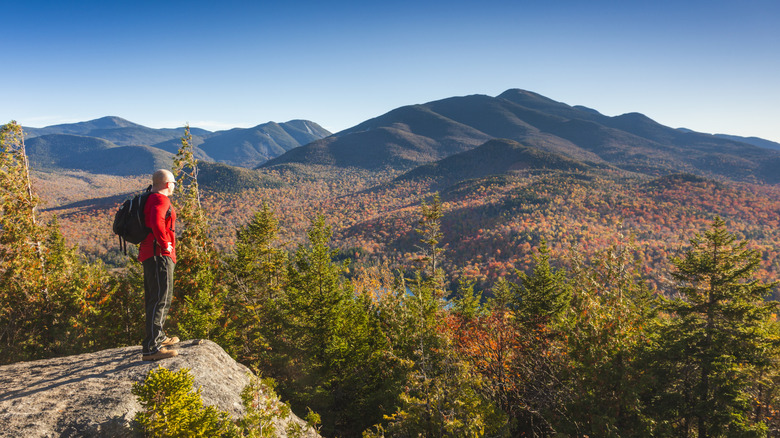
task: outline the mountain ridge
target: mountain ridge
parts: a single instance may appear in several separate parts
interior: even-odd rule
[[[293,120],[283,123],[269,122],[249,128],[238,128],[226,131],[219,131],[205,138],[198,148],[215,161],[242,167],[254,167],[301,145],[329,136],[330,132],[313,122],[305,120]]]
[[[733,139],[671,128],[660,124],[640,113],[634,112],[611,117],[584,106],[571,106],[525,90],[511,89],[495,97],[479,94],[446,98],[428,103],[403,106],[317,141],[288,152],[261,165],[264,169],[290,163],[319,164],[375,170],[391,168],[405,172],[422,165],[473,149],[492,139],[503,138],[580,161],[597,163],[652,176],[681,172],[694,173],[709,177],[770,183],[780,183],[780,152]]]
[[[387,169],[403,172],[476,148],[493,139],[503,138],[578,161],[603,165],[654,176],[680,172],[692,173],[707,177],[770,183],[780,183],[780,144],[761,139],[707,134],[664,126],[637,111],[609,117],[594,109],[579,105],[571,106],[527,90],[510,89],[494,97],[482,94],[456,96],[420,104],[402,106],[334,134],[311,121],[297,119],[282,123],[269,122],[252,127],[213,132],[191,128],[196,157],[201,160],[248,168],[271,168],[282,164],[326,165],[374,170]],[[102,139],[116,146],[147,146],[171,153],[178,151],[182,129],[152,129],[115,116],[108,116],[90,121],[29,129],[28,141],[49,135],[72,135]],[[48,148],[49,157],[31,158],[32,163],[45,162],[48,166],[69,161],[63,158],[52,159],[53,150]],[[125,151],[156,156],[150,162],[166,162],[166,157],[142,147]],[[113,172],[128,174],[154,170],[118,169]],[[94,158],[80,168],[100,166]]]
[[[180,138],[184,132],[184,128],[163,128],[159,129],[147,127],[116,116],[106,116],[96,119],[82,122],[54,125],[41,128],[23,127],[26,137],[31,138],[51,134],[68,134],[101,138],[121,146],[128,146],[143,145],[150,146],[154,144],[175,138]],[[210,131],[197,128],[191,128],[192,135],[204,136],[211,135]]]
[[[430,179],[437,180],[438,184],[443,187],[468,179],[478,179],[493,175],[500,175],[509,173],[536,170],[550,170],[583,171],[593,168],[593,165],[552,152],[548,152],[534,147],[530,147],[514,141],[505,139],[493,139],[474,149],[450,156],[436,162],[420,166],[396,178],[397,181],[404,181],[422,179]]]
[[[723,138],[724,139],[737,141],[754,145],[763,148],[776,150],[780,150],[780,143],[752,136],[750,137],[745,137],[732,135],[722,134],[714,134],[715,137]]]
[[[26,140],[26,149],[31,167],[36,170],[53,171],[64,169],[83,170],[92,173],[117,175],[124,176],[150,173],[149,169],[153,170],[162,167],[171,167],[173,160],[173,155],[160,149],[144,146],[120,146],[103,139],[67,134],[48,134]]]
[[[99,173],[103,172],[120,175],[149,174],[159,167],[169,167],[181,144],[185,128],[163,129],[149,128],[115,116],[108,116],[89,121],[38,128],[24,128],[30,161],[34,168],[50,170],[65,169],[76,169]],[[306,143],[329,136],[330,132],[314,122],[298,119],[282,123],[269,122],[250,128],[235,128],[230,130],[213,132],[197,128],[190,128],[195,157],[205,162],[219,162],[250,169],[267,160]],[[117,157],[117,151],[104,152],[117,146],[127,153],[126,158]]]

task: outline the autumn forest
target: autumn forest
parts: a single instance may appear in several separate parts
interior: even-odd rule
[[[208,164],[197,162],[188,130],[174,159],[173,171],[183,188],[173,198],[180,219],[175,294],[169,327],[183,338],[211,338],[241,363],[274,380],[278,393],[300,417],[316,411],[325,437],[672,436],[692,437],[780,436],[780,325],[777,320],[780,264],[780,186],[763,181],[724,178],[699,172],[649,172],[550,157],[527,158],[530,151],[512,140],[491,143],[479,162],[522,152],[528,165],[468,174],[443,159],[434,167],[414,169],[389,166],[379,169],[331,164],[282,163],[256,170],[252,187],[234,187],[213,177]],[[111,231],[112,216],[123,199],[148,185],[147,176],[100,175],[77,170],[46,172],[28,166],[21,127],[12,123],[3,127],[0,172],[0,359],[1,364],[138,344],[142,338],[142,276],[132,248],[124,255]]]

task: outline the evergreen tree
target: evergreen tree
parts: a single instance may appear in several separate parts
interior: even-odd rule
[[[402,363],[408,371],[403,391],[400,395],[400,405],[392,415],[387,416],[387,424],[375,426],[373,430],[365,432],[367,437],[406,437],[410,436],[451,437],[507,436],[509,430],[506,415],[486,395],[489,383],[457,354],[446,325],[446,302],[442,297],[443,293],[439,286],[438,275],[425,279],[420,272],[409,285],[402,309],[401,335],[396,334],[397,344],[394,351],[402,355]]]
[[[210,225],[202,207],[198,181],[198,167],[194,154],[191,134],[187,124],[181,145],[174,159],[173,173],[177,182],[177,192],[171,197],[177,213],[177,228],[182,230],[176,244],[176,254],[177,258],[175,278],[174,296],[180,303],[178,310],[172,309],[171,313],[176,322],[181,335],[186,338],[203,338],[216,339],[229,336],[221,330],[224,316],[224,303],[227,292],[224,287],[224,283],[219,277],[220,257],[209,235]]]
[[[89,264],[82,260],[75,247],[68,246],[61,232],[56,215],[51,222],[46,225],[48,235],[43,245],[49,295],[49,299],[38,320],[46,323],[45,329],[48,333],[49,355],[59,355],[74,354],[117,346],[112,344],[107,344],[106,334],[103,328],[114,322],[98,320],[105,285],[109,282],[109,275],[100,262]]]
[[[144,336],[144,328],[142,323],[145,319],[144,307],[140,304],[144,303],[144,288],[143,267],[133,255],[127,258],[125,265],[120,271],[110,274],[106,271],[105,266],[100,265],[93,267],[96,275],[109,277],[104,281],[96,283],[102,286],[93,293],[97,302],[93,317],[84,322],[94,330],[95,335],[105,348],[109,348],[141,344]]]
[[[443,215],[442,205],[439,194],[435,193],[430,204],[423,200],[421,203],[421,218],[419,221],[419,226],[416,230],[420,236],[420,242],[422,245],[418,246],[420,253],[420,260],[423,264],[423,272],[428,278],[437,277],[439,281],[443,281],[443,271],[441,271],[441,256],[444,250],[440,245],[443,234],[441,230],[441,219]]]
[[[533,256],[535,266],[530,274],[517,272],[521,282],[519,286],[501,277],[492,288],[492,295],[477,311],[473,293],[468,290],[459,293],[465,297],[455,301],[450,319],[457,322],[455,330],[458,351],[482,377],[485,383],[483,393],[507,415],[513,436],[545,436],[555,432],[555,418],[566,417],[566,402],[570,393],[561,380],[566,362],[564,343],[567,332],[565,322],[571,298],[571,288],[565,270],[552,268],[546,244],[542,242],[538,254]]]
[[[569,334],[567,317],[570,311],[573,287],[569,280],[567,270],[553,268],[546,241],[542,240],[537,253],[533,257],[534,265],[530,274],[518,271],[519,285],[509,283],[497,285],[496,297],[508,295],[509,291],[504,292],[500,290],[511,288],[512,295],[508,305],[512,311],[513,321],[517,339],[515,343],[516,347],[508,372],[509,381],[513,384],[507,386],[506,410],[514,420],[516,434],[549,435],[557,428],[562,419],[568,419],[567,406],[571,398],[571,392],[563,380],[564,370],[568,368],[565,342]]]
[[[485,394],[485,383],[479,374],[456,353],[447,325],[444,277],[440,264],[442,249],[439,244],[442,237],[441,228],[442,206],[437,194],[431,204],[422,203],[420,226],[417,230],[421,237],[421,259],[424,264],[412,280],[401,282],[399,293],[386,295],[390,305],[381,312],[386,324],[393,328],[385,331],[393,336],[392,347],[407,373],[404,389],[400,396],[400,404],[395,413],[387,417],[387,425],[378,424],[365,436],[420,436],[433,437],[456,436],[503,436],[508,432],[506,416]],[[466,316],[475,317],[476,305],[473,299],[466,298],[455,305]],[[473,295],[467,286],[464,296]]]
[[[280,305],[282,328],[270,341],[275,362],[274,366],[281,393],[290,400],[294,406],[311,408],[322,416],[324,434],[343,436],[359,436],[361,431],[375,422],[383,414],[382,407],[394,398],[391,361],[386,360],[388,346],[370,299],[366,295],[355,296],[344,276],[348,262],[336,263],[332,259],[337,252],[330,247],[331,228],[325,225],[324,218],[319,216],[308,231],[308,242],[298,248],[290,263],[286,290]]]
[[[288,276],[289,280],[287,291],[287,322],[290,329],[299,334],[299,347],[305,355],[310,355],[315,363],[323,363],[326,357],[327,349],[334,335],[334,325],[345,301],[349,299],[350,293],[343,276],[347,266],[346,262],[338,264],[333,262],[336,251],[329,247],[331,228],[325,225],[324,217],[320,216],[313,223],[308,232],[308,244],[302,245],[297,250],[291,263]]]
[[[772,316],[762,324],[760,331],[773,346],[766,353],[770,360],[756,367],[748,392],[749,396],[754,402],[754,408],[750,414],[750,421],[756,424],[764,423],[767,428],[767,436],[780,436],[780,398],[780,324],[776,316]]]
[[[535,326],[541,327],[550,323],[557,323],[569,308],[571,300],[571,287],[568,283],[565,270],[553,268],[550,263],[550,256],[546,241],[542,240],[539,246],[538,254],[533,256],[534,265],[533,272],[529,275],[519,271],[517,273],[520,278],[520,285],[516,287],[517,315],[518,321],[529,328]]]
[[[596,253],[586,262],[579,253],[573,253],[572,304],[567,323],[566,353],[570,362],[561,378],[570,391],[565,409],[565,417],[559,418],[557,431],[571,434],[597,436],[648,436],[651,424],[640,398],[644,383],[643,365],[636,359],[650,338],[649,327],[655,316],[653,297],[644,281],[632,243],[628,245],[617,245]]]
[[[671,316],[659,330],[658,374],[669,380],[657,397],[656,407],[661,418],[665,418],[666,432],[682,436],[712,437],[727,436],[757,436],[766,432],[766,425],[760,421],[751,421],[752,406],[749,390],[759,371],[770,364],[779,339],[766,331],[766,324],[777,304],[763,300],[776,284],[763,283],[753,277],[761,261],[760,252],[748,248],[746,242],[739,242],[727,229],[724,221],[717,217],[709,230],[690,241],[691,246],[683,255],[672,259],[678,297],[663,301],[661,308]]]
[[[5,363],[27,358],[41,357],[41,349],[46,346],[46,323],[36,319],[42,316],[43,311],[49,304],[49,293],[43,245],[46,237],[46,230],[37,222],[36,213],[38,199],[32,191],[22,129],[18,124],[12,122],[3,126],[0,132],[0,261],[0,341],[3,346],[0,363]]]
[[[283,289],[286,284],[287,264],[287,254],[278,246],[277,237],[279,230],[278,221],[267,204],[263,203],[262,209],[255,213],[251,221],[237,231],[237,240],[232,254],[227,260],[227,278],[232,292],[227,298],[227,310],[232,317],[231,324],[234,328],[235,337],[233,341],[239,360],[246,363],[254,363],[261,367],[270,366],[268,353],[272,346],[270,342],[278,336],[281,330],[281,316],[279,306],[284,293]]]
[[[237,437],[244,436],[239,429],[231,420],[229,414],[211,406],[205,406],[201,397],[200,389],[193,390],[194,378],[187,368],[183,368],[176,372],[172,372],[165,368],[160,367],[149,372],[143,381],[133,385],[132,392],[138,399],[143,409],[136,413],[135,420],[141,433],[150,437],[175,437],[180,438],[201,437],[205,438],[216,437]]]
[[[237,239],[229,265],[240,288],[245,291],[248,303],[253,304],[265,300],[273,300],[279,296],[286,281],[286,272],[287,260],[286,253],[281,249],[277,240],[279,232],[279,223],[270,207],[264,202],[261,209],[256,213],[248,224],[238,230],[236,234]]]
[[[41,358],[84,351],[94,347],[93,338],[82,322],[89,317],[97,301],[86,292],[97,289],[105,278],[81,260],[73,247],[67,245],[60,231],[56,218],[47,224],[41,223],[37,215],[38,198],[32,188],[22,129],[18,124],[12,122],[0,128],[0,261],[0,356],[0,363]]]

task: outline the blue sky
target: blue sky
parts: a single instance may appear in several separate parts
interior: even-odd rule
[[[0,0],[4,17],[0,37],[4,53],[0,77],[0,123],[12,120],[35,127],[114,115],[151,127],[195,126],[213,130],[300,118],[312,120],[335,132],[404,105],[470,94],[497,95],[510,88],[526,89],[571,105],[585,105],[610,116],[639,111],[663,124],[706,132],[763,137],[780,143],[780,1],[734,1],[494,1],[272,1],[36,1],[12,2]]]

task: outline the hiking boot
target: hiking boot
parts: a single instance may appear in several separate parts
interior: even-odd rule
[[[156,353],[147,354],[143,354],[142,357],[143,361],[154,361],[168,358],[178,356],[178,352],[175,350],[169,350],[164,348],[160,348]]]
[[[180,342],[180,340],[178,337],[174,336],[175,337],[166,337],[166,338],[161,344],[162,347],[166,347],[169,346],[174,345]]]

